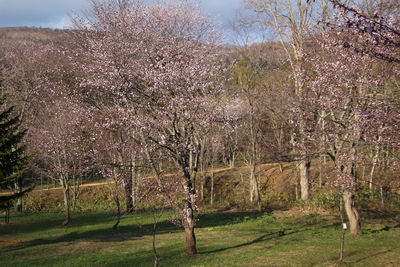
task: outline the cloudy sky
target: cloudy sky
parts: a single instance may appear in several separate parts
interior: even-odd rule
[[[68,26],[69,22],[69,15],[79,11],[88,7],[88,0],[0,0],[0,27],[23,26],[49,27],[54,28],[64,28]],[[241,5],[241,0],[199,0],[202,5],[206,14],[217,19],[222,23],[225,24],[235,15],[236,11]]]

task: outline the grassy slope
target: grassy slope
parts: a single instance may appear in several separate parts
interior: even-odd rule
[[[197,232],[199,255],[192,257],[187,257],[184,252],[184,239],[183,232],[167,221],[161,223],[157,243],[163,266],[334,266],[338,265],[361,266],[396,266],[400,261],[400,228],[391,228],[387,231],[379,230],[387,222],[380,220],[364,220],[365,233],[359,237],[346,236],[345,255],[345,263],[340,264],[337,262],[340,231],[337,218],[310,215],[305,217],[277,217],[266,214],[259,216],[249,212],[211,212],[200,215]],[[120,229],[114,230],[109,229],[113,222],[113,216],[105,213],[77,214],[73,222],[69,227],[60,227],[62,214],[31,214],[12,218],[14,224],[0,227],[0,250],[1,266],[51,265],[60,266],[152,266],[151,237],[148,230],[152,225],[152,215],[148,213],[140,213],[123,218]]]

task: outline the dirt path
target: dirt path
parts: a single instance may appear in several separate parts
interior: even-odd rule
[[[107,185],[109,183],[106,181],[101,181],[103,182],[98,182],[88,183],[80,185],[80,188],[92,187],[101,186]],[[45,191],[56,190],[60,190],[63,188],[61,187],[55,187],[51,188],[43,188],[32,190],[36,192]],[[219,168],[215,168],[213,173],[217,173],[225,171],[231,169],[228,167],[223,167]],[[11,192],[2,192],[0,195],[7,195],[13,193]],[[173,174],[166,174],[165,176],[169,177],[175,175]],[[150,178],[153,176],[147,176],[143,178]]]

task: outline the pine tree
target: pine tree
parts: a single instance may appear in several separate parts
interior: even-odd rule
[[[19,182],[21,178],[26,170],[26,165],[29,157],[25,155],[25,146],[21,145],[21,143],[26,131],[19,130],[19,116],[13,116],[14,107],[4,108],[4,97],[0,101],[0,176],[0,189],[11,189],[15,183]],[[8,222],[8,214],[13,201],[18,198],[31,189],[31,188],[20,192],[2,196],[0,196],[0,209],[6,209],[6,222]]]

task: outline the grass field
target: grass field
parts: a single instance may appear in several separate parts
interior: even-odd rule
[[[157,244],[162,266],[400,266],[400,228],[386,227],[392,225],[389,220],[368,218],[363,220],[364,233],[358,237],[346,236],[344,262],[338,262],[340,239],[339,219],[332,217],[325,217],[317,215],[311,215],[296,217],[289,214],[258,214],[251,212],[211,212],[199,214],[197,233],[199,255],[192,257],[186,256],[185,252],[183,231],[165,219],[172,216],[171,211],[164,215],[164,220],[159,225],[159,232],[157,236]],[[115,230],[110,229],[114,221],[113,215],[108,213],[97,213],[75,214],[72,223],[67,227],[60,226],[64,216],[58,213],[17,215],[11,218],[12,224],[0,226],[0,266],[153,266],[152,241],[151,229],[154,216],[149,212],[138,212],[138,213],[124,217],[119,228]]]

